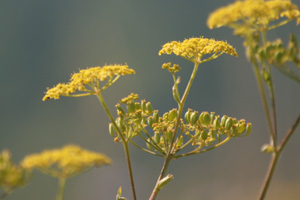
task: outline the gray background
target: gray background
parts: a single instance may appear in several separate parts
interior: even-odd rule
[[[136,75],[121,77],[116,84],[103,93],[104,97],[112,110],[119,99],[132,92],[139,94],[141,98],[152,102],[153,107],[163,113],[176,106],[171,95],[172,78],[167,71],[160,68],[162,63],[171,61],[179,64],[183,69],[180,74],[182,78],[181,87],[186,84],[192,69],[192,64],[178,57],[166,55],[158,57],[158,52],[163,44],[169,41],[201,36],[227,41],[237,49],[239,58],[223,55],[218,59],[201,65],[187,101],[186,107],[202,111],[214,111],[218,114],[244,118],[253,123],[253,132],[249,137],[233,139],[225,145],[211,152],[181,159],[172,162],[168,172],[174,174],[175,178],[160,193],[158,199],[196,199],[251,200],[256,198],[271,156],[260,153],[260,147],[268,141],[268,133],[259,94],[251,66],[245,58],[242,39],[232,35],[232,30],[225,28],[209,30],[206,24],[207,16],[217,8],[234,1],[229,0],[197,1],[193,0],[187,1],[178,0],[168,1],[123,1],[119,0],[103,1],[88,0],[84,1],[74,0],[57,1],[29,0],[25,1],[3,0],[0,4],[0,64],[1,68],[0,79],[0,135],[0,149],[6,148],[10,150],[16,163],[20,162],[25,155],[51,148],[58,148],[66,144],[77,144],[90,150],[102,152],[113,158],[113,165],[92,170],[84,174],[67,180],[66,199],[79,200],[114,199],[119,186],[123,186],[123,195],[131,199],[131,195],[122,145],[114,143],[107,130],[108,120],[96,97],[74,98],[65,98],[45,102],[41,100],[47,87],[51,87],[60,82],[67,82],[71,74],[81,68],[114,63],[127,64],[136,71]],[[294,200],[299,199],[300,177],[299,169],[300,165],[299,150],[300,133],[298,129],[283,153],[266,199],[271,200],[287,199]],[[273,70],[278,109],[279,138],[281,138],[293,122],[299,111],[299,85]],[[148,199],[162,165],[162,159],[148,155],[131,146],[133,165],[138,199]],[[7,200],[54,200],[57,190],[57,180],[35,171],[33,181],[26,187],[15,191]],[[299,35],[299,30],[294,21],[282,28],[269,33],[270,38],[282,37],[285,41],[291,31]]]

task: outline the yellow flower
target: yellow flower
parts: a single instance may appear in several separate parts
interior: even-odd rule
[[[217,58],[219,56],[224,53],[236,56],[238,55],[235,49],[230,45],[226,42],[222,41],[217,41],[213,39],[209,39],[201,37],[199,38],[192,38],[186,39],[182,42],[178,41],[175,41],[169,42],[163,45],[162,49],[159,51],[159,55],[166,54],[170,54],[174,53],[175,55],[180,56],[188,60],[196,63],[200,63],[213,59]],[[212,54],[210,58],[203,60],[202,59],[203,56],[208,54]]]
[[[138,94],[131,93],[131,94],[126,97],[125,97],[122,99],[120,101],[121,104],[126,104],[133,101],[134,100],[140,99],[139,98]]]
[[[236,34],[246,34],[250,31],[251,32],[258,30],[262,30],[264,31],[281,25],[283,25],[279,23],[269,27],[271,21],[277,20],[281,17],[287,17],[288,21],[296,18],[298,25],[300,22],[300,12],[298,9],[297,5],[293,4],[288,0],[272,0],[268,1],[262,0],[246,0],[244,1],[236,1],[236,2],[224,7],[222,7],[211,13],[207,21],[209,28],[217,28],[223,26],[228,26],[234,29]]]
[[[59,83],[55,87],[51,88],[47,88],[47,92],[43,98],[43,101],[51,99],[59,99],[60,96],[76,96],[73,94],[77,91],[86,92],[83,94],[78,94],[77,96],[81,96],[92,95],[99,91],[103,91],[104,90],[111,85],[122,75],[136,74],[133,69],[128,68],[128,65],[107,65],[102,67],[94,67],[82,70],[81,69],[78,73],[74,73],[71,78],[69,83],[65,84]],[[108,81],[100,90],[99,86],[99,81]],[[85,87],[89,85],[89,88]]]
[[[31,169],[36,168],[45,173],[56,177],[60,177],[67,178],[71,176],[75,175],[89,169],[94,166],[98,166],[111,164],[111,160],[103,154],[88,151],[80,148],[80,147],[73,145],[68,145],[61,149],[47,150],[39,154],[33,154],[25,157],[21,164],[25,169]]]

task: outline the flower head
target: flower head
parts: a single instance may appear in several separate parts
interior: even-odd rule
[[[199,38],[192,38],[186,39],[182,42],[178,41],[175,41],[169,42],[163,45],[162,49],[159,51],[159,55],[166,54],[170,54],[174,53],[175,55],[180,56],[186,59],[196,63],[201,63],[215,58],[219,56],[224,53],[236,56],[238,55],[235,49],[230,45],[226,42],[222,41],[217,41],[213,39],[209,39],[201,37]],[[210,58],[203,60],[202,59],[203,56],[208,54],[212,54]]]
[[[280,25],[274,26],[269,27],[270,22],[277,20],[281,17],[285,17],[289,20],[296,19],[298,24],[300,23],[300,12],[295,4],[293,4],[288,0],[272,0],[268,1],[262,0],[247,0],[243,1],[237,1],[227,6],[219,8],[210,15],[207,21],[209,28],[217,28],[223,26],[228,26],[235,29],[235,34],[247,34],[248,31],[252,32],[258,29],[270,29],[276,27]]]
[[[138,94],[130,93],[132,94],[130,94],[126,97],[122,98],[120,101],[121,104],[126,104],[135,100],[139,99],[139,98]]]
[[[0,152],[0,187],[4,189],[7,193],[9,193],[14,189],[18,187],[22,186],[29,182],[31,173],[27,171],[23,168],[12,163],[11,159],[11,155],[8,150],[3,150],[5,151]]]
[[[61,149],[47,150],[39,154],[33,154],[25,157],[21,164],[25,169],[29,169],[36,168],[50,175],[57,177],[62,177],[67,178],[73,175],[77,174],[90,168],[94,166],[108,165],[112,162],[108,157],[103,154],[93,152],[89,151],[83,149],[78,146],[72,145],[68,145]]]
[[[128,68],[128,65],[107,65],[102,67],[94,67],[85,69],[73,74],[71,78],[69,83],[65,84],[59,83],[55,87],[51,88],[47,88],[47,92],[43,98],[43,101],[51,99],[59,99],[60,96],[70,96],[77,91],[86,92],[87,96],[93,94],[98,90],[103,90],[111,85],[122,75],[136,74],[133,69]],[[99,86],[99,82],[106,81],[108,82],[100,89]],[[87,88],[88,85],[91,88]]]

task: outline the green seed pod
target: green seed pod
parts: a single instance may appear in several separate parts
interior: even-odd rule
[[[150,127],[152,127],[153,123],[153,117],[151,115],[149,118],[148,116],[147,122]]]
[[[215,132],[211,130],[210,130],[208,134],[209,137],[215,139],[216,135],[215,137]]]
[[[200,120],[201,124],[208,125],[209,125],[211,120],[210,116],[208,112],[202,112],[200,116]]]
[[[232,118],[233,122],[233,124],[237,124],[238,122],[236,118]]]
[[[232,136],[235,137],[239,136],[238,129],[238,127],[234,126],[232,126]]]
[[[251,123],[247,123],[246,130],[247,135],[249,135],[251,132],[252,128],[252,124]]]
[[[140,103],[136,102],[135,103],[135,110],[141,109],[141,107]]]
[[[154,137],[153,138],[154,142],[158,145],[160,142],[160,134],[158,133],[154,133]]]
[[[172,90],[173,97],[176,102],[179,103],[180,103],[180,98],[178,92],[178,90],[177,90],[175,85],[173,85]]]
[[[191,111],[189,110],[185,113],[184,117],[187,124],[191,123],[190,122]]]
[[[146,145],[148,149],[152,151],[153,149],[152,145],[148,143],[150,143],[151,142],[149,138],[146,140],[149,142],[146,142]]]
[[[146,117],[142,117],[141,122],[141,124],[146,124],[147,122]]]
[[[190,123],[193,125],[195,125],[199,117],[198,111],[194,111],[191,115],[190,118]]]
[[[170,143],[173,135],[173,131],[167,131],[167,139],[168,143]]]
[[[226,120],[225,125],[225,129],[229,130],[233,125],[233,119],[230,117]]]
[[[114,128],[112,123],[109,123],[109,134],[113,137],[115,137],[114,132]]]
[[[228,117],[225,115],[221,118],[221,126],[224,127],[225,127],[225,123]]]
[[[178,148],[183,144],[183,136],[181,135],[178,139],[176,145],[177,149]]]
[[[201,132],[199,129],[196,129],[195,132],[194,138],[195,136],[196,138],[199,137],[199,136]]]
[[[143,113],[147,112],[146,111],[146,102],[147,101],[143,100],[141,102],[141,108]]]
[[[208,135],[207,131],[202,131],[200,137],[201,135],[201,138],[205,141],[206,140]]]
[[[177,109],[171,109],[173,110],[169,111],[168,118],[169,121],[173,121],[177,116]]]
[[[158,123],[159,120],[159,116],[158,111],[154,111],[153,114],[153,123]]]
[[[127,112],[130,113],[134,113],[136,109],[135,108],[135,103],[133,102],[131,102],[127,104]]]
[[[153,109],[151,103],[149,102],[146,103],[146,108],[147,110],[149,115],[151,115],[153,113]]]
[[[219,116],[217,116],[214,121],[213,124],[214,129],[217,130],[219,129],[220,125],[220,123]]]
[[[118,117],[116,120],[116,123],[121,132],[124,132],[125,130],[125,128],[123,118]]]
[[[210,123],[213,123],[215,118],[215,112],[211,112],[210,117]]]
[[[157,187],[159,189],[161,189],[166,185],[173,179],[173,175],[169,174],[168,175],[159,181]]]
[[[243,123],[239,123],[238,128],[238,133],[241,134],[246,130],[246,124],[244,121]]]

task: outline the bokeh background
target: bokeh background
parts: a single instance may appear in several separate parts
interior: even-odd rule
[[[51,87],[60,82],[67,82],[71,74],[81,68],[109,64],[128,64],[138,74],[123,77],[103,94],[111,109],[122,98],[132,92],[139,94],[141,98],[152,102],[153,107],[163,113],[176,106],[171,94],[172,79],[169,73],[161,68],[162,63],[171,61],[180,64],[181,68],[182,87],[186,84],[192,69],[192,64],[174,56],[158,56],[158,52],[163,44],[169,41],[201,36],[222,40],[226,40],[236,48],[239,54],[238,58],[224,55],[213,61],[201,65],[187,101],[186,107],[202,111],[214,111],[220,115],[225,114],[239,118],[244,118],[253,123],[253,133],[248,137],[233,139],[225,145],[207,153],[177,160],[172,162],[168,172],[174,174],[175,178],[160,193],[158,199],[193,199],[252,200],[256,198],[267,168],[270,156],[260,152],[261,146],[269,141],[265,118],[251,65],[246,60],[241,38],[232,35],[232,30],[225,28],[209,30],[205,23],[210,13],[219,7],[234,2],[230,0],[199,1],[194,0],[186,1],[179,0],[167,1],[77,0],[53,1],[30,0],[25,1],[11,0],[0,2],[0,70],[0,150],[7,148],[12,152],[14,162],[18,163],[28,154],[39,152],[45,149],[59,148],[67,144],[77,144],[87,149],[105,153],[113,159],[113,165],[95,169],[68,180],[65,199],[79,200],[114,199],[119,186],[123,186],[123,196],[132,199],[122,145],[114,143],[112,138],[108,133],[108,120],[96,97],[74,98],[66,98],[42,102],[42,98],[47,87]],[[300,131],[298,128],[282,155],[266,200],[297,200],[300,195],[300,161],[299,152]],[[280,139],[294,121],[300,110],[299,105],[300,100],[299,85],[273,70],[275,79]],[[162,164],[162,159],[148,155],[131,145],[132,159],[138,199],[147,199],[151,193]],[[33,181],[26,187],[17,190],[6,200],[54,200],[57,192],[57,180],[35,171]],[[268,33],[271,39],[282,37],[286,42],[289,31],[299,36],[299,30],[294,21],[281,28]],[[293,1],[299,6],[299,1]]]

